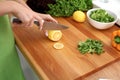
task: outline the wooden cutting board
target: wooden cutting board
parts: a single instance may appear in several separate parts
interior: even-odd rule
[[[118,30],[119,29],[116,25],[109,29],[105,30],[98,30],[94,28],[89,24],[87,20],[83,23],[78,23],[74,21],[73,21],[71,17],[67,18],[54,18],[60,23],[69,26],[70,28],[62,31],[63,35],[62,39],[59,41],[57,42],[62,42],[64,44],[64,48],[60,50],[57,50],[53,48],[53,46],[56,42],[54,42],[48,39],[45,35],[43,31],[39,31],[37,27],[35,26],[30,28],[26,28],[14,25],[13,29],[15,36],[16,42],[19,47],[23,53],[24,56],[26,57],[38,74],[40,76],[45,80],[80,80],[86,76],[95,72],[114,62],[120,58],[120,52],[115,49],[111,46],[111,34],[114,30]],[[83,55],[78,51],[77,47],[78,43],[80,40],[84,41],[89,38],[100,40],[103,42],[104,46],[105,53],[104,53],[100,55],[92,54],[94,55],[88,54]]]

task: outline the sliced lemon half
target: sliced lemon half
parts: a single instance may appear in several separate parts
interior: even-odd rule
[[[61,30],[48,30],[48,38],[53,41],[57,41],[61,39],[62,38],[62,34]]]
[[[62,49],[64,47],[63,43],[56,43],[52,46],[56,49]]]

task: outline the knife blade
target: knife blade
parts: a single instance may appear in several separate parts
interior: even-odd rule
[[[43,25],[43,29],[46,30],[62,30],[70,28],[66,26],[58,23],[45,21]],[[23,22],[17,18],[15,18],[11,21],[14,23],[21,24]],[[38,21],[34,21],[34,25],[35,23],[39,28],[39,24],[40,25]]]

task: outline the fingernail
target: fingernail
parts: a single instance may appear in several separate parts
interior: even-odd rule
[[[41,20],[42,26],[41,24],[40,31],[41,31],[43,26],[44,20]]]
[[[41,20],[42,23],[44,23],[44,20]]]

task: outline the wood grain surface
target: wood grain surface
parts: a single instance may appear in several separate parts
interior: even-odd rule
[[[62,30],[63,36],[61,40],[57,42],[62,42],[64,44],[64,48],[60,50],[57,50],[53,48],[53,46],[56,42],[54,42],[48,39],[45,35],[44,31],[42,31],[38,30],[38,27],[36,26],[30,28],[20,27],[22,26],[13,25],[13,29],[17,45],[18,45],[23,54],[29,61],[40,77],[41,75],[44,80],[80,80],[93,73],[109,65],[110,65],[120,59],[120,52],[115,49],[111,46],[111,34],[114,30],[118,30],[120,28],[115,25],[112,28],[104,30],[99,30],[94,28],[89,24],[87,20],[83,23],[78,23],[74,21],[73,21],[72,17],[68,17],[70,18],[54,18],[60,23],[69,26],[69,29],[65,30]],[[78,51],[77,47],[78,43],[80,40],[84,41],[88,38],[100,40],[103,42],[104,46],[105,53],[104,53],[100,55],[92,54],[94,55],[88,54],[83,55]]]
[[[90,75],[89,75],[82,79],[83,80],[119,80],[120,78],[120,60],[117,61],[103,68],[98,71],[97,71],[94,73]]]

